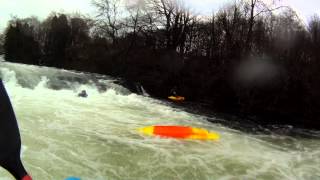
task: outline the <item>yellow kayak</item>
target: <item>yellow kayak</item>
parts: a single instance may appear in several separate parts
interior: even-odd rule
[[[169,96],[168,99],[175,101],[184,101],[185,99],[185,97],[179,96]]]
[[[220,136],[216,133],[207,131],[206,129],[198,128],[187,126],[165,126],[159,125],[161,126],[152,126],[144,127],[139,129],[140,132],[146,135],[157,136],[168,138],[186,139],[201,140],[219,140]]]

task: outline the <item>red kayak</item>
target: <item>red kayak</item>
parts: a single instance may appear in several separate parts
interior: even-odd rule
[[[161,126],[151,126],[140,128],[139,131],[144,134],[149,135],[153,135],[157,136],[170,138],[187,139],[207,140],[217,140],[220,138],[219,134],[212,132],[210,132],[204,129],[186,126],[163,126],[159,125]]]

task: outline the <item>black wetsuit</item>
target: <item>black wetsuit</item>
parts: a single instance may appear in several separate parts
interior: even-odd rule
[[[18,126],[13,109],[6,91],[1,79],[0,80],[0,166],[6,169],[17,179],[22,179],[27,173],[23,166],[21,162],[20,156],[21,142]]]

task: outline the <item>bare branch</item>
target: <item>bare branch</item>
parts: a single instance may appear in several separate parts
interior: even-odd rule
[[[263,13],[270,12],[271,14],[273,10],[274,11],[282,8],[291,8],[288,6],[281,6],[271,9],[267,8],[267,9],[261,11],[254,16],[254,18],[258,16]]]

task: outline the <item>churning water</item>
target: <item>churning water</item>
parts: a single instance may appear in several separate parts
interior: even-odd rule
[[[228,128],[221,124],[208,122],[207,117],[189,113],[170,105],[170,103],[135,94],[114,82],[118,80],[105,76],[73,72],[49,68],[0,62],[0,75],[7,89],[15,110],[22,136],[22,158],[27,169],[35,180],[61,180],[70,176],[76,176],[84,180],[176,180],[257,179],[320,179],[320,132],[313,132],[314,137],[305,137],[281,135],[273,133],[266,134],[258,133],[248,133]],[[222,139],[218,142],[205,141],[164,139],[142,135],[136,130],[142,126],[159,125],[185,125],[203,128],[220,133]],[[0,168],[0,180],[9,180],[13,178],[5,171]],[[84,89],[88,92],[88,98],[80,98],[76,95]]]

